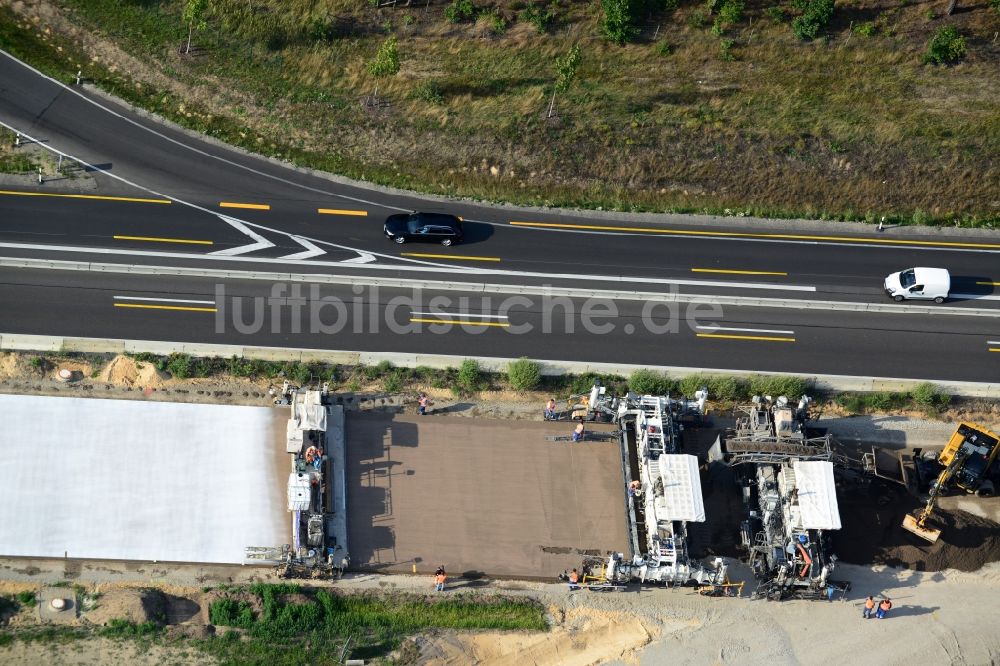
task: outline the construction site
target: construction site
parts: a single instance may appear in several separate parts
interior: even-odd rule
[[[506,420],[460,416],[432,407],[423,416],[402,400],[367,410],[325,385],[297,386],[286,382],[270,394],[271,407],[0,394],[0,556],[7,562],[77,562],[76,572],[128,562],[231,567],[230,579],[284,579],[347,586],[376,574],[387,580],[420,580],[441,569],[471,589],[507,580],[512,589],[574,589],[594,599],[665,587],[660,604],[684,608],[689,594],[716,604],[857,602],[872,593],[871,566],[913,572],[976,571],[1000,559],[1000,508],[993,496],[1000,482],[1000,437],[986,425],[962,421],[938,446],[888,447],[836,438],[812,412],[809,396],[758,396],[731,411],[714,413],[707,389],[681,397],[613,393],[597,382],[588,393],[566,397],[534,419]],[[999,654],[995,639],[986,653]]]

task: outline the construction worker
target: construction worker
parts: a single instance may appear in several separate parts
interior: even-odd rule
[[[568,579],[568,587],[569,591],[574,591],[580,589],[578,584],[579,582],[579,576],[578,572],[575,567],[570,573]]]
[[[445,585],[447,580],[447,576],[445,571],[443,567],[439,567],[436,572],[435,577],[435,589],[437,592],[441,592],[445,591]]]
[[[544,420],[555,420],[557,415],[556,412],[556,402],[554,398],[550,398],[547,403],[544,412]]]
[[[632,480],[629,485],[629,495],[632,497],[638,497],[642,494],[641,486],[641,482],[638,480]]]
[[[875,607],[876,603],[872,596],[868,596],[865,601],[863,613],[863,619],[869,619]]]
[[[579,442],[583,440],[585,433],[585,427],[583,421],[581,420],[576,427],[572,435],[572,442]]]
[[[892,608],[892,603],[890,599],[886,597],[882,599],[878,606],[876,613],[876,619],[883,619],[888,611]]]
[[[427,407],[431,404],[431,402],[425,393],[421,393],[418,399],[418,415],[422,416],[426,415],[426,411]]]

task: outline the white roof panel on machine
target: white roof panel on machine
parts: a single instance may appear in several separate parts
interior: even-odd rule
[[[655,497],[656,520],[672,520],[702,522],[706,519],[698,468],[698,462],[695,456],[683,454],[667,454],[659,456],[657,460],[663,485],[663,497]]]
[[[802,527],[808,529],[841,529],[841,524],[833,474],[833,463],[825,461],[793,461],[792,464],[795,475],[798,501]]]

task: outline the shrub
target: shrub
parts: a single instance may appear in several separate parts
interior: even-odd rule
[[[541,373],[539,364],[527,358],[523,357],[508,364],[508,379],[512,388],[518,391],[528,391],[537,388],[541,379]]]
[[[822,28],[826,26],[832,16],[834,5],[834,0],[793,0],[793,6],[801,10],[802,14],[794,19],[792,23],[793,32],[799,38],[805,40],[811,40],[816,38]]]
[[[837,395],[835,401],[849,413],[852,414],[857,414],[865,411],[865,401],[859,394],[853,393],[844,393]]]
[[[928,44],[928,51],[924,58],[924,62],[942,65],[954,63],[964,58],[966,51],[965,39],[957,31],[954,27],[949,25],[941,28],[937,31]]]
[[[402,389],[404,376],[398,368],[386,374],[383,378],[383,388],[388,393],[397,393]]]
[[[628,389],[638,394],[653,395],[668,395],[673,387],[673,382],[663,375],[648,369],[641,368],[634,371],[630,376],[628,380]]]
[[[745,7],[744,0],[725,0],[719,9],[713,29],[718,31],[716,33],[721,35],[726,28],[735,24],[742,20]]]
[[[989,4],[999,15],[1000,13],[1000,0],[989,0]]]
[[[254,612],[247,602],[228,598],[223,598],[212,602],[209,609],[209,617],[211,624],[218,626],[234,626],[248,629],[253,626],[256,619]]]
[[[862,36],[869,37],[873,36],[878,28],[874,22],[869,21],[856,25],[853,29],[854,32]]]
[[[671,55],[673,51],[671,44],[665,40],[662,40],[656,44],[655,48],[655,52],[662,57],[666,57]]]
[[[129,621],[125,619],[116,618],[111,620],[106,626],[100,629],[99,634],[104,637],[121,639],[132,638],[132,639],[153,637],[162,631],[162,627],[155,622],[149,621],[138,624]]]
[[[678,385],[678,389],[682,396],[689,398],[693,397],[694,393],[709,385],[709,378],[703,375],[697,374],[686,376],[679,381]]]
[[[28,607],[34,607],[36,604],[36,594],[32,591],[23,591],[17,593],[15,598],[19,604]]]
[[[477,391],[482,389],[484,384],[482,371],[477,361],[473,359],[466,359],[462,363],[458,370],[456,384],[455,388],[461,393],[465,394]]]
[[[457,23],[470,20],[474,18],[476,14],[476,8],[471,0],[453,0],[453,2],[445,8],[444,14],[447,21],[451,23]]]
[[[192,360],[189,355],[180,353],[175,353],[170,355],[165,369],[176,379],[184,379],[192,376]]]
[[[485,22],[487,27],[492,34],[499,36],[505,33],[507,28],[507,21],[500,13],[497,7],[482,11],[478,16],[478,20]]]
[[[787,21],[787,14],[785,9],[780,6],[773,6],[765,9],[765,14],[776,24],[780,24]]]
[[[384,376],[394,367],[390,361],[383,361],[374,366],[365,366],[362,371],[365,378],[369,380],[374,380]]]
[[[924,407],[942,407],[951,402],[951,396],[940,392],[937,386],[930,382],[923,382],[914,387],[910,394],[915,403],[919,406]]]
[[[414,88],[413,97],[418,100],[432,104],[439,105],[443,104],[444,98],[438,83],[432,80],[426,80],[421,82]]]
[[[601,30],[606,39],[617,45],[622,45],[632,40],[638,35],[638,31],[633,24],[633,3],[628,0],[600,0],[603,11],[603,17],[601,23]]]
[[[730,39],[721,39],[719,45],[720,49],[719,54],[721,60],[728,62],[735,61],[736,58],[732,51],[734,41]]]
[[[802,378],[790,376],[755,376],[750,381],[750,392],[755,395],[770,395],[774,398],[783,395],[794,401],[808,391],[808,383]]]
[[[520,20],[531,24],[539,34],[545,33],[553,22],[555,15],[553,10],[543,10],[537,5],[533,3],[523,9],[518,16]]]
[[[745,399],[747,395],[747,382],[737,377],[731,376],[717,376],[709,378],[708,384],[709,394],[712,398],[720,400],[735,401]]]
[[[912,220],[913,224],[918,225],[924,225],[928,224],[930,217],[927,212],[921,209],[918,209],[913,212],[912,216]]]

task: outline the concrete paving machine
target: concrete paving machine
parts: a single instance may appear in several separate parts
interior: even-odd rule
[[[726,564],[720,557],[710,564],[701,563],[689,557],[687,522],[704,522],[706,518],[697,457],[681,453],[680,438],[684,421],[702,418],[708,391],[697,392],[694,400],[677,400],[660,396],[636,396],[631,394],[619,401],[617,419],[621,429],[624,467],[627,484],[627,502],[633,557],[627,558],[621,553],[613,554],[605,564],[606,583],[615,584],[623,580],[670,585],[726,584]]]
[[[916,514],[908,514],[902,523],[903,528],[932,543],[937,542],[942,530],[931,525],[930,520],[936,510],[939,499],[954,487],[981,496],[992,495],[995,489],[993,483],[987,476],[1000,450],[1000,436],[983,427],[970,423],[961,423],[937,458],[938,464],[943,468],[937,478],[931,485],[928,499],[923,509]]]
[[[788,598],[828,598],[846,593],[850,583],[831,579],[837,560],[826,532],[841,527],[833,470],[830,437],[809,437],[806,427],[810,399],[804,395],[793,409],[782,395],[773,401],[767,396],[757,396],[751,405],[739,407],[736,426],[724,439],[725,460],[733,466],[749,516],[741,524],[741,540],[748,553],[748,562],[759,585],[750,597],[777,600]]]

